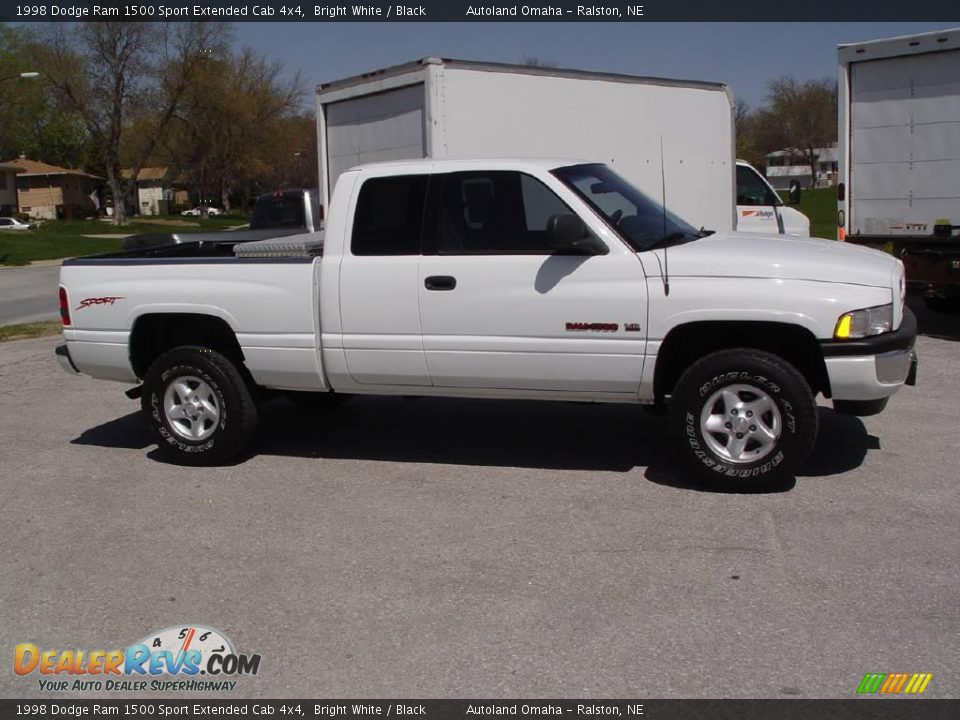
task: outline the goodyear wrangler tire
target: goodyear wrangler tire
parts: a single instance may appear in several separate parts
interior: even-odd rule
[[[806,380],[792,365],[771,353],[746,349],[728,349],[706,356],[689,367],[677,383],[671,401],[673,432],[678,442],[681,456],[696,478],[713,487],[740,490],[761,490],[788,481],[809,454],[816,439],[818,418],[814,397]]]
[[[257,411],[248,385],[234,364],[218,352],[203,347],[183,346],[166,352],[155,361],[146,374],[141,402],[143,416],[163,455],[172,462],[184,465],[214,465],[229,461],[247,449],[257,425]]]

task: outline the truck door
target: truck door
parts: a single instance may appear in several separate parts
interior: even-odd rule
[[[344,356],[351,379],[362,384],[423,386],[430,384],[422,346],[417,286],[423,212],[428,182],[428,175],[395,175],[365,179],[355,199],[353,227],[340,264],[340,311]]]
[[[784,230],[779,214],[779,206],[783,204],[769,185],[752,166],[738,163],[736,167],[737,223],[737,230],[745,232],[760,232],[782,234]]]
[[[578,256],[555,254],[547,233],[549,217],[573,212],[548,186],[533,176],[511,171],[479,171],[434,176],[431,205],[435,205],[434,227],[426,233],[425,254],[421,261],[419,288],[424,350],[432,384],[438,387],[617,393],[635,397],[641,376],[646,332],[646,288],[642,268],[635,254],[619,244],[604,255]]]

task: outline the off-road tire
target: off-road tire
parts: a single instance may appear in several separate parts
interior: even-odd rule
[[[816,440],[818,417],[813,394],[807,381],[791,364],[771,353],[743,348],[715,352],[695,362],[680,376],[671,399],[671,432],[676,441],[681,458],[695,479],[706,487],[722,490],[757,491],[779,487],[793,478],[796,470],[808,456]],[[740,428],[748,438],[740,451],[734,449],[738,418],[730,415],[738,406],[744,419],[748,408],[768,407],[763,422]],[[714,427],[718,418],[733,421],[733,430],[725,421],[718,432],[709,432],[706,427]],[[739,406],[722,398],[747,398]],[[775,424],[778,432],[767,432]]]
[[[141,401],[142,414],[164,457],[175,464],[196,466],[223,464],[248,451],[257,425],[257,411],[248,383],[235,365],[223,355],[213,350],[197,346],[183,346],[165,352],[153,363],[146,374]],[[199,425],[185,417],[175,418],[179,411],[167,409],[183,395],[177,388],[191,388],[203,390],[204,397],[196,400],[204,415]],[[183,435],[192,428],[198,429],[199,439],[193,439]]]

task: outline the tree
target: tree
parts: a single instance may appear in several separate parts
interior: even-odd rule
[[[125,198],[134,193],[138,173],[156,147],[182,103],[185,94],[203,72],[204,65],[213,57],[224,54],[229,30],[223,23],[183,23],[89,22],[77,25],[51,23],[33,45],[32,56],[37,59],[41,71],[62,102],[80,117],[92,142],[101,149],[104,171],[113,199],[115,225],[125,222]],[[133,172],[125,179],[121,172],[121,144],[134,118],[144,121],[137,124],[139,146],[130,163]]]
[[[82,123],[77,115],[57,101],[43,77],[31,78],[19,78],[20,73],[37,71],[37,67],[31,64],[32,57],[21,33],[15,32],[0,24],[0,125],[3,129],[0,139],[0,160],[7,160],[20,154],[49,163],[69,167],[78,167],[84,163],[88,138]]]
[[[837,141],[837,90],[835,81],[824,79],[799,82],[793,78],[785,76],[771,81],[769,85],[768,99],[769,107],[755,115],[754,128],[759,145],[768,152],[777,149],[787,149],[796,160],[802,160],[810,166],[812,182],[816,181],[817,148],[829,147]]]
[[[299,187],[309,188],[318,186],[317,167],[317,140],[315,116],[311,113],[302,113],[280,119],[275,123],[263,149],[262,157],[256,158],[253,179],[259,186],[259,191]]]
[[[762,111],[753,111],[745,100],[738,98],[734,107],[734,127],[736,147],[736,158],[745,160],[755,167],[762,167],[764,163],[764,152],[758,144],[756,129],[758,113]]]
[[[303,95],[302,82],[298,72],[288,77],[282,65],[249,48],[244,48],[209,63],[204,74],[188,91],[174,121],[175,126],[166,143],[166,153],[196,189],[202,199],[217,195],[226,212],[231,209],[231,194],[247,196],[249,188],[258,183],[290,183],[293,175],[302,176],[304,164],[314,169],[316,165],[315,141],[308,139],[316,134],[312,119],[307,122],[309,134],[304,136],[302,118],[296,122]],[[288,176],[277,177],[278,172]]]

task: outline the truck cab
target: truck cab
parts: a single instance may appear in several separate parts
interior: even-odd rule
[[[756,232],[782,234],[809,238],[810,232],[810,223],[808,218],[796,209],[784,204],[777,193],[765,178],[750,164],[742,160],[736,160],[736,205],[737,230],[743,232]]]

